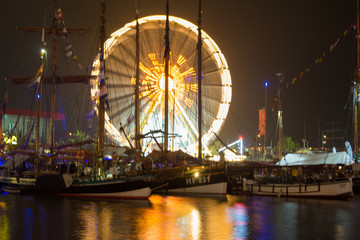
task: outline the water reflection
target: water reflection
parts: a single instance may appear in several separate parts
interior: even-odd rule
[[[154,195],[150,197],[149,201],[113,201],[91,200],[37,196],[25,196],[2,194],[0,198],[0,239],[136,239],[189,239],[193,240],[210,239],[307,239],[350,239],[360,235],[360,229],[357,225],[360,208],[360,198],[356,197],[350,201],[312,200],[243,196],[233,196],[229,195],[225,198],[169,196]]]
[[[145,210],[144,217],[143,228],[141,232],[143,239],[191,239],[195,240],[200,239],[219,239],[219,235],[226,238],[230,237],[229,233],[231,233],[228,222],[228,218],[224,212],[227,206],[226,199],[209,199],[172,196],[163,197],[158,195],[154,195],[150,199],[154,207]]]
[[[234,202],[233,208],[228,208],[228,213],[231,217],[231,221],[233,225],[233,237],[236,239],[246,239],[249,233],[248,232],[248,220],[249,222],[248,211],[246,205],[243,203],[236,202],[235,204]]]
[[[0,202],[0,235],[2,239],[6,240],[10,239],[9,230],[9,220],[7,214],[2,214],[5,213],[6,213],[7,208],[6,203],[2,202]]]

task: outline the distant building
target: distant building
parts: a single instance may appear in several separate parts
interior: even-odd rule
[[[26,139],[30,133],[29,143],[34,143],[36,138],[37,111],[33,110],[20,109],[16,109],[6,108],[5,112],[2,115],[2,131],[0,134],[3,133],[16,135],[18,138],[22,138]],[[51,112],[41,112],[40,117],[40,142],[45,142],[49,143],[51,138],[51,130],[50,132],[51,124]],[[65,120],[65,115],[61,113],[55,113],[55,120]]]

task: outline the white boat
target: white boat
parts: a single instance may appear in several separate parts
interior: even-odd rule
[[[291,166],[303,166],[326,165],[343,165],[348,166],[354,163],[352,156],[349,155],[349,153],[343,151],[337,152],[329,152],[315,153],[306,149],[302,149],[294,153],[289,153],[284,156],[280,161],[275,164],[282,167]]]
[[[271,196],[284,197],[292,197],[315,198],[346,198],[353,197],[353,188],[352,177],[347,180],[331,182],[323,182],[307,184],[264,184],[254,181],[250,180],[244,182],[244,190],[249,193],[253,195]]]
[[[347,198],[353,196],[353,185],[352,178],[346,178],[336,179],[337,177],[336,170],[337,166],[350,166],[353,162],[349,153],[343,152],[316,153],[303,149],[294,153],[290,153],[283,157],[276,165],[287,170],[297,170],[297,179],[298,183],[287,183],[283,184],[273,183],[269,183],[262,181],[249,180],[243,182],[243,190],[254,195],[276,196],[293,197],[326,198]],[[312,177],[311,173],[319,170],[321,167],[322,175],[321,180],[309,183],[309,181],[301,182],[304,177],[311,179]]]

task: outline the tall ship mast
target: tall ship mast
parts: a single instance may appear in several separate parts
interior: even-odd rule
[[[282,113],[281,96],[281,87],[282,77],[282,73],[277,73],[276,75],[278,79],[278,120],[279,138],[279,160],[283,159],[282,158],[282,146],[283,128]]]
[[[359,83],[360,79],[360,40],[357,36],[357,58],[356,77],[356,82],[354,90],[355,103],[354,110],[354,143],[355,159],[355,163],[358,163],[359,151],[358,141],[359,137],[358,126],[358,108],[359,100],[358,93],[360,89]],[[360,12],[359,0],[357,0],[356,14],[357,18],[357,34],[358,37],[360,35],[360,28],[359,30],[360,23],[359,10]]]
[[[139,32],[138,13],[138,9],[137,0],[135,1],[136,5],[136,55],[136,74],[135,95],[135,147],[137,152],[139,153],[141,152],[140,131],[140,101],[139,97],[140,87],[140,79],[139,81],[140,75],[140,67],[139,69],[140,61],[140,57],[139,36]]]
[[[198,82],[198,136],[199,134],[198,141],[199,142],[198,149],[198,158],[201,163],[202,161],[202,111],[202,90],[201,86],[202,74],[202,48],[201,21],[202,13],[201,4],[201,0],[199,0],[198,19],[198,46],[197,44],[198,51]]]
[[[168,112],[169,106],[168,107],[169,103],[168,104],[169,96],[169,70],[170,52],[169,31],[169,0],[167,0],[166,9],[166,22],[165,43],[165,52],[164,56],[165,62],[165,90],[164,88],[165,94],[165,99],[164,103],[165,109],[164,113],[165,115],[164,138],[164,148],[165,154],[168,150],[168,135],[169,131],[168,127],[169,123],[168,119],[169,111]]]
[[[101,20],[99,33],[100,39],[100,54],[99,59],[100,63],[100,77],[99,86],[100,92],[103,88],[104,90],[105,80],[105,75],[104,77],[105,69],[104,53],[105,33],[105,1],[103,0],[101,2],[101,12],[100,16]],[[102,174],[102,170],[103,164],[102,165],[104,150],[103,152],[104,138],[104,110],[105,98],[100,95],[99,96],[99,101],[98,110],[99,108],[98,114],[99,118],[98,133],[98,145],[97,150],[98,164],[100,164],[100,174]]]

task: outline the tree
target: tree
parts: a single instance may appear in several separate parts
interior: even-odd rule
[[[213,155],[217,155],[219,154],[218,151],[222,146],[223,145],[219,142],[221,141],[215,140],[209,147],[209,149],[212,155],[215,156]]]
[[[76,133],[70,134],[72,135],[68,137],[68,142],[73,143],[84,141],[90,139],[90,136],[86,135],[85,132],[77,130]]]
[[[285,137],[282,143],[282,151],[287,153],[292,152],[294,152],[300,148],[300,144],[296,142],[295,142],[290,138],[292,137]],[[279,141],[275,147],[274,152],[278,152],[279,150]]]

